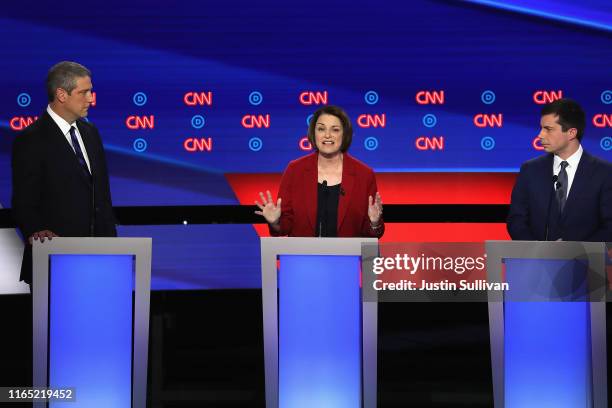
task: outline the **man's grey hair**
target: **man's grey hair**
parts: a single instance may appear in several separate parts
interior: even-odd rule
[[[87,77],[91,77],[91,71],[79,63],[68,61],[62,61],[50,68],[47,76],[46,85],[49,103],[55,99],[55,95],[58,88],[63,88],[69,95],[76,87],[76,82],[78,78]]]

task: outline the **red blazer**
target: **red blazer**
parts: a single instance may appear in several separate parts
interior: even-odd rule
[[[315,237],[317,211],[318,153],[314,153],[290,162],[282,177],[279,189],[278,197],[282,199],[281,206],[280,231],[276,232],[270,229],[271,236]],[[368,196],[376,197],[377,187],[373,170],[345,152],[343,156],[342,187],[344,194],[339,195],[339,203],[337,225],[338,237],[381,237],[384,232],[384,224],[381,217],[381,226],[374,231],[370,226],[370,221],[368,215]]]

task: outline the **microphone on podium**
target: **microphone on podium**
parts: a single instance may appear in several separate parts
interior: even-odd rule
[[[548,241],[549,231],[550,211],[550,207],[552,203],[552,201],[553,195],[560,186],[560,184],[558,180],[558,175],[553,175],[552,178],[553,188],[549,195],[549,203],[546,215],[546,224],[545,237],[545,241]]]
[[[328,195],[327,188],[327,181],[323,180],[321,184],[322,184],[324,197],[325,199],[325,203],[323,211],[323,215],[319,224],[319,237],[325,236],[324,235],[323,228],[326,227],[327,219],[327,193]]]

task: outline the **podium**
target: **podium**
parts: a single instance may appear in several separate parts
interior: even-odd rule
[[[43,243],[35,241],[33,251],[33,381],[34,387],[75,388],[76,402],[50,401],[49,407],[145,407],[146,400],[151,261],[151,238],[65,238],[57,237]],[[34,406],[44,407],[47,403],[35,401]]]
[[[489,319],[495,408],[566,407],[586,407],[607,408],[606,345],[606,329],[605,302],[607,289],[606,270],[607,249],[605,243],[526,241],[486,241],[488,282],[508,282],[509,289],[506,293],[489,291]]]
[[[24,246],[23,242],[14,228],[0,228],[0,261],[2,265],[2,269],[0,273],[0,295],[9,294],[25,294],[30,293],[29,285],[24,282],[19,280]]]
[[[376,407],[377,343],[377,303],[363,303],[361,292],[361,243],[378,243],[376,238],[282,238],[261,238],[262,294],[264,336],[266,408],[324,407],[356,407]]]

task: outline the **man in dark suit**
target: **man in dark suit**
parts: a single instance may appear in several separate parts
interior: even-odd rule
[[[84,119],[93,101],[91,75],[90,71],[79,63],[65,61],[57,64],[49,70],[46,83],[49,105],[40,118],[15,138],[12,157],[13,183],[12,209],[14,218],[26,242],[20,280],[32,283],[32,269],[31,246],[34,240],[44,241],[56,236],[76,237],[95,236],[116,236],[115,220],[112,209],[108,175],[103,147],[98,130]]]
[[[525,162],[522,166],[512,193],[510,212],[507,221],[507,228],[513,240],[550,240],[608,242],[612,241],[612,163],[597,158],[584,151],[580,143],[583,136],[586,122],[584,111],[575,101],[568,99],[559,99],[543,107],[541,114],[541,130],[539,137],[541,144],[548,154]]]

